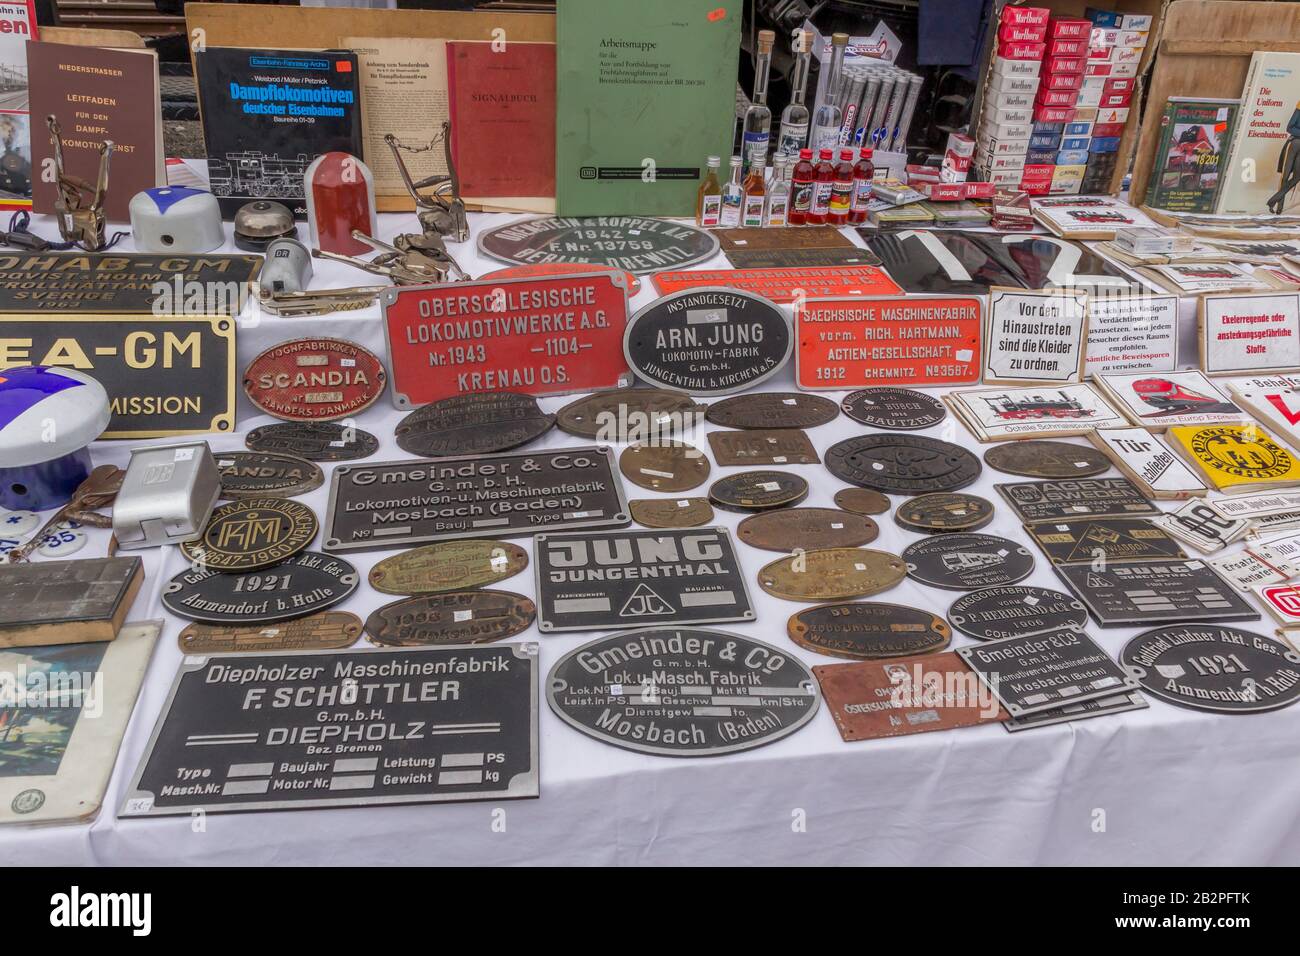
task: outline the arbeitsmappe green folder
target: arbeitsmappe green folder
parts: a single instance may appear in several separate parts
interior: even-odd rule
[[[559,0],[557,7],[557,123],[556,168],[557,212],[564,216],[639,215],[682,217],[694,215],[696,195],[710,155],[729,156],[732,148],[742,0]]]

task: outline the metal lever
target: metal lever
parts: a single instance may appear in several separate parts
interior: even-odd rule
[[[426,147],[416,148],[404,146],[391,133],[385,136],[403,181],[416,206],[417,217],[425,234],[445,236],[456,242],[464,242],[470,237],[464,202],[460,195],[460,184],[451,149],[451,128],[449,122],[443,121],[441,132]],[[422,152],[434,148],[440,141],[443,145],[448,175],[434,175],[414,182],[400,152]]]
[[[343,262],[371,273],[385,276],[398,285],[414,285],[446,282],[447,269],[435,260],[417,251],[404,252],[397,248],[367,235],[355,229],[352,234],[354,238],[384,252],[370,260],[315,248],[311,252],[314,257]]]
[[[77,243],[89,251],[98,251],[106,245],[105,229],[106,221],[103,206],[108,187],[111,156],[114,149],[114,142],[106,139],[99,147],[100,160],[97,181],[93,187],[84,180],[65,171],[60,127],[56,117],[51,113],[47,118],[47,125],[50,131],[57,182],[55,210],[61,236],[65,241]]]
[[[259,305],[269,313],[284,317],[300,317],[317,316],[335,312],[356,310],[368,307],[389,286],[358,286],[354,287],[295,292],[269,292],[259,289],[258,296]]]

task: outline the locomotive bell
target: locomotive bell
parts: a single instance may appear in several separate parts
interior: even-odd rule
[[[297,238],[297,230],[292,211],[281,203],[265,200],[256,200],[240,207],[234,218],[234,242],[239,249],[262,253],[271,241],[282,237]]]
[[[143,190],[132,197],[128,208],[136,249],[145,252],[205,253],[220,248],[224,241],[219,203],[210,192],[187,187],[169,186]]]

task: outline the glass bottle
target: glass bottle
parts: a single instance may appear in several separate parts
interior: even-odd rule
[[[758,34],[758,49],[755,73],[753,99],[743,118],[743,142],[744,168],[747,175],[756,167],[761,171],[766,168],[771,124],[771,109],[766,105],[771,56],[775,35],[772,30],[760,30]]]
[[[790,181],[790,161],[788,157],[779,155],[774,161],[772,184],[768,192],[768,198],[764,221],[764,226],[781,227],[788,223],[791,190]]]
[[[834,33],[832,39],[832,54],[830,66],[823,92],[812,121],[811,147],[815,149],[838,147],[843,117],[838,101],[838,89],[846,49],[849,37],[847,33]]]
[[[815,169],[811,161],[812,149],[804,148],[799,151],[799,158],[792,171],[790,207],[787,218],[791,226],[806,224],[811,210],[814,187]]]
[[[860,150],[860,158],[854,169],[854,194],[849,218],[852,223],[862,223],[868,220],[869,211],[868,206],[873,196],[874,166],[872,161],[873,149],[865,147]]]
[[[831,196],[829,201],[828,220],[830,224],[840,226],[848,223],[854,190],[854,178],[853,149],[845,148],[839,151],[839,162],[835,165]]]
[[[709,228],[719,226],[721,216],[722,192],[719,176],[720,166],[720,156],[708,156],[706,175],[698,190],[697,199],[696,219],[699,226]]]
[[[792,41],[792,51],[795,57],[791,81],[791,100],[782,112],[776,152],[788,154],[792,159],[807,143],[810,115],[804,101],[811,54],[812,32],[804,30],[794,30]]]
[[[730,174],[728,182],[723,188],[721,194],[721,204],[720,225],[725,228],[739,227],[743,197],[743,190],[740,178],[741,174],[742,158],[737,155],[730,158]]]
[[[829,148],[822,148],[819,153],[819,160],[816,166],[813,185],[812,204],[806,221],[813,224],[825,224],[827,220],[831,195],[834,183],[835,171],[831,158],[834,152]]]
[[[763,226],[767,189],[764,175],[766,167],[759,165],[753,165],[744,181],[741,224],[743,227],[756,228]]]

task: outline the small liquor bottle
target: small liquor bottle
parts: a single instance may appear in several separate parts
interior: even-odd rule
[[[764,213],[767,191],[764,175],[765,167],[757,164],[752,166],[744,181],[742,207],[741,226],[756,228],[763,226]]]
[[[699,226],[707,228],[717,227],[720,223],[722,199],[722,192],[719,178],[720,156],[708,156],[706,175],[698,191],[697,200],[696,219]]]
[[[833,225],[844,225],[848,223],[854,189],[854,177],[853,152],[851,148],[844,148],[839,151],[839,162],[835,165],[834,178],[828,212],[828,222]]]
[[[827,221],[831,196],[833,190],[835,173],[831,159],[833,151],[827,147],[819,151],[819,159],[815,171],[811,209],[808,214],[807,221],[812,224],[825,224]]]
[[[791,100],[782,113],[777,144],[777,153],[786,153],[793,157],[806,145],[809,127],[810,115],[804,101],[810,61],[812,38],[811,31],[795,30],[792,39],[792,52],[795,58],[791,83]]]
[[[775,34],[770,30],[759,30],[758,35],[758,48],[755,69],[754,92],[753,100],[745,114],[743,122],[743,141],[744,167],[747,177],[755,167],[762,173],[766,168],[771,124],[771,110],[766,104],[771,55]]]
[[[742,160],[740,156],[733,156],[730,160],[730,176],[721,193],[721,206],[720,225],[724,228],[734,228],[740,225],[741,212],[743,199],[743,190],[740,179]]]
[[[827,80],[813,118],[810,146],[817,149],[838,147],[843,119],[841,109],[838,104],[839,84],[846,49],[849,37],[846,33],[834,33],[832,39],[832,56]]]
[[[808,147],[800,150],[798,160],[793,169],[790,204],[788,219],[790,225],[805,225],[811,211],[814,188],[815,168],[811,162],[812,152]]]
[[[854,194],[849,218],[852,223],[862,223],[868,220],[868,206],[873,196],[874,166],[872,160],[873,149],[869,148],[861,148],[860,158],[854,169]]]
[[[790,162],[787,157],[779,156],[774,162],[773,173],[773,181],[768,191],[768,198],[764,225],[771,227],[781,227],[787,224],[791,191],[790,176]]]

